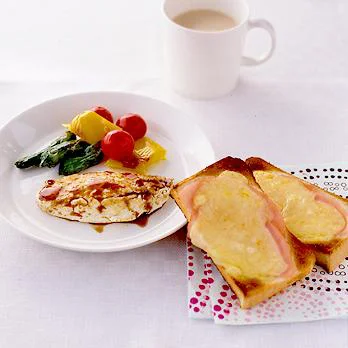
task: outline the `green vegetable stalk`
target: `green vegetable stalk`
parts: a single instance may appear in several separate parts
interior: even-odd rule
[[[41,161],[39,167],[47,167],[51,168],[54,167],[63,160],[66,156],[73,155],[75,156],[83,153],[86,148],[89,144],[83,141],[79,140],[73,140],[71,141],[66,141],[56,145],[52,147],[41,155]]]
[[[58,138],[45,148],[31,155],[26,156],[22,158],[15,162],[15,166],[20,169],[30,168],[34,166],[39,167],[53,167],[58,164],[59,160],[63,153],[72,143],[77,141],[74,133],[68,131],[65,135]]]
[[[84,170],[92,166],[99,164],[103,159],[103,154],[100,148],[100,144],[90,145],[86,147],[83,154],[74,157],[72,153],[70,156],[65,156],[63,160],[60,162],[59,171],[59,175],[70,175]]]
[[[103,155],[99,143],[97,144],[91,145],[86,142],[76,138],[74,134],[68,131],[65,135],[56,139],[48,146],[40,151],[25,157],[15,162],[15,167],[22,169],[33,167],[54,167],[58,164],[60,164],[59,169],[59,174],[64,175],[70,175],[81,171],[100,163],[103,159]]]

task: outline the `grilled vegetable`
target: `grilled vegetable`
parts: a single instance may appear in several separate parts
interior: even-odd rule
[[[97,106],[92,109],[92,111],[93,111],[110,122],[113,123],[113,117],[110,111],[104,107],[102,106]]]
[[[101,145],[102,150],[105,155],[109,158],[115,160],[124,160],[129,158],[132,156],[134,148],[134,139],[129,133],[122,130],[115,130],[107,133],[102,140]]]
[[[71,153],[63,158],[64,159],[60,162],[59,171],[59,175],[69,175],[77,173],[90,167],[99,164],[103,159],[103,154],[100,148],[100,144],[98,143],[93,145],[88,145],[85,149],[83,154],[73,157]]]
[[[136,161],[132,161],[135,163],[135,166],[129,166],[129,163],[122,162],[109,159],[107,160],[106,165],[107,166],[114,169],[123,169],[126,167],[135,168],[136,172],[141,173],[146,173],[149,167],[161,161],[166,159],[166,150],[159,144],[153,140],[147,137],[143,137],[135,142],[135,146],[133,154]]]
[[[15,166],[20,169],[28,168],[33,166],[42,167],[47,165],[44,164],[50,164],[48,166],[53,166],[54,161],[49,159],[49,153],[51,153],[51,157],[56,157],[55,152],[58,150],[65,145],[60,145],[76,141],[76,136],[72,132],[68,131],[65,135],[58,138],[45,148],[31,155],[26,156],[22,158],[15,162]]]
[[[125,131],[132,135],[135,141],[136,140],[143,138],[145,135],[147,130],[147,126],[145,121],[140,115],[128,113],[124,115],[116,121],[116,125],[120,127]]]
[[[32,155],[27,156],[19,160],[15,163],[16,167],[22,169],[34,166],[39,167],[53,167],[60,163],[59,174],[67,175],[75,173],[88,168],[101,162],[103,155],[100,148],[100,144],[90,145],[86,142],[80,139],[76,140],[76,135],[69,131],[63,136],[58,138],[47,147],[40,151]]]
[[[120,129],[119,127],[105,119],[97,113],[93,111],[86,111],[74,117],[69,126],[69,130],[78,136],[83,140],[90,144],[94,144],[100,141],[108,132],[112,130],[116,130]]]
[[[39,167],[41,160],[41,158],[42,150],[31,155],[26,156],[20,159],[15,162],[15,166],[20,169],[30,168],[31,167],[35,166]]]
[[[42,154],[41,159],[40,167],[50,167],[48,168],[54,167],[62,160],[67,157],[75,157],[79,155],[82,155],[89,144],[81,140],[72,140],[74,141],[69,141],[58,144],[55,146],[50,148],[49,150]]]

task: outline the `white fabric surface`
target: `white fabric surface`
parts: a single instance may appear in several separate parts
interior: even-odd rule
[[[345,0],[296,0],[288,1],[266,0],[250,0],[253,15],[269,19],[276,28],[279,44],[274,58],[262,67],[243,69],[240,85],[231,97],[213,102],[195,102],[183,99],[167,91],[160,83],[161,47],[160,42],[160,0],[111,0],[11,1],[1,2],[0,21],[0,126],[28,107],[51,97],[74,92],[105,89],[128,89],[158,97],[181,107],[202,126],[212,141],[218,157],[228,154],[238,156],[260,155],[272,161],[285,164],[320,163],[347,160],[348,150],[347,136],[348,122],[348,24],[347,20],[348,4]],[[183,231],[150,246],[128,252],[105,254],[86,254],[55,249],[27,239],[0,221],[0,347],[60,347],[218,347],[348,347],[348,319],[293,324],[238,327],[219,327],[208,321],[194,321],[187,318],[185,247]],[[249,34],[248,52],[260,52],[267,42],[260,32]]]

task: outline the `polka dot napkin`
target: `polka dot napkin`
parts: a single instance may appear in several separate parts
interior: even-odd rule
[[[206,253],[196,248],[187,239],[188,292],[188,298],[189,316],[198,319],[212,319],[218,324],[236,325],[270,323],[292,322],[334,318],[348,316],[348,255],[335,271],[328,273],[317,265],[306,278],[297,282],[277,295],[248,310],[241,310],[237,298],[223,279]],[[304,168],[288,167],[284,169],[301,178],[348,199],[348,164],[336,164],[327,166],[319,165]]]

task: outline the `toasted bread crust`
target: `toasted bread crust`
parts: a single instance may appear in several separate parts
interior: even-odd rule
[[[315,259],[313,253],[288,232],[286,238],[297,267],[297,271],[294,276],[284,279],[284,278],[268,284],[262,283],[257,280],[251,280],[242,282],[234,278],[221,266],[216,267],[238,297],[240,302],[241,308],[245,309],[253,306],[274,295],[291,284],[307,275],[313,268]],[[249,168],[243,160],[237,158],[227,157],[211,165],[194,175],[176,184],[171,192],[171,194],[189,221],[191,217],[180,198],[178,191],[187,184],[200,177],[218,176],[221,172],[228,170],[237,172],[245,176],[248,180],[250,185],[260,188],[256,182]]]
[[[238,172],[244,175],[250,181],[255,184],[259,187],[255,181],[252,173],[249,168],[244,161],[238,158],[233,158],[229,156],[222,159],[210,165],[202,170],[191,176],[174,185],[173,191],[171,192],[175,194],[176,189],[183,186],[187,183],[199,177],[206,176],[218,176],[222,172],[227,170],[232,171]]]
[[[309,267],[303,267],[297,275],[296,279],[292,278],[286,279],[282,282],[269,284],[265,284],[253,287],[245,287],[245,284],[241,284],[228,274],[226,272],[222,267],[217,267],[221,274],[225,280],[230,286],[237,296],[240,302],[242,309],[247,309],[252,307],[264,301],[280,292],[297,281],[303,278],[311,272],[313,265]]]
[[[178,194],[178,190],[186,184],[193,181],[197,178],[213,176],[218,176],[222,172],[227,170],[232,171],[238,172],[244,175],[248,179],[249,183],[259,188],[259,186],[256,182],[250,170],[244,161],[238,158],[233,158],[229,156],[222,159],[216,162],[202,170],[191,176],[174,185],[173,189],[171,191],[171,195],[178,205],[182,211],[189,223],[191,219],[185,207]]]
[[[318,264],[325,268],[328,272],[332,272],[348,254],[348,238],[344,239],[332,239],[329,243],[323,244],[316,243],[308,244],[313,250],[315,254],[316,258]],[[253,172],[256,171],[274,171],[279,172],[293,176],[293,175],[275,166],[260,158],[255,157],[251,157],[246,160],[247,164]],[[314,186],[318,189],[322,191],[347,204],[348,204],[348,200],[334,194],[335,193],[328,192],[317,186]],[[307,185],[313,185],[297,177],[295,178]]]

